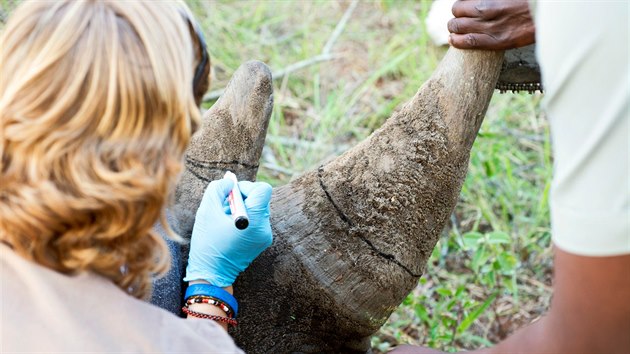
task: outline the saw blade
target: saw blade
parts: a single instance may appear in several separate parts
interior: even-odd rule
[[[523,47],[509,50],[506,50],[504,60],[496,88],[502,93],[509,91],[513,92],[526,91],[530,93],[537,91],[543,92],[541,80],[540,68],[536,59],[535,50],[535,44]]]

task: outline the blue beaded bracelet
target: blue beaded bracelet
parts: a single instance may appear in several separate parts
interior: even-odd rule
[[[238,311],[238,304],[234,296],[228,292],[221,288],[210,284],[205,284],[195,284],[189,285],[187,289],[185,294],[184,301],[185,301],[192,296],[198,295],[211,297],[221,301],[227,305],[233,310],[234,314],[234,318],[236,318]]]

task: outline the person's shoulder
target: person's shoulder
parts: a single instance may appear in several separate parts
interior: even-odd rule
[[[130,296],[106,278],[86,272],[75,275],[62,274],[25,259],[5,245],[0,245],[0,275],[2,279],[3,305],[1,311],[2,324],[12,323],[1,327],[4,349],[19,351],[57,351],[61,352],[80,351],[188,352],[205,352],[242,353],[224,329],[212,321],[183,319],[156,306]]]
[[[159,343],[160,350],[169,351],[195,351],[231,353],[238,353],[242,352],[236,345],[231,337],[223,328],[214,321],[199,319],[189,319],[181,318],[163,309],[149,303],[127,296],[124,306],[126,310],[126,321],[136,323],[134,327],[143,328],[142,333],[150,333],[152,340],[157,344]]]

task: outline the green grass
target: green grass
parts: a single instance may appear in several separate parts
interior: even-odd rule
[[[496,93],[472,151],[469,170],[457,207],[416,288],[371,341],[381,353],[400,343],[420,344],[446,350],[470,349],[495,343],[517,328],[532,321],[546,311],[550,295],[551,259],[547,199],[551,169],[551,160],[547,121],[540,109],[541,95]],[[337,155],[359,142],[382,124],[399,106],[410,98],[431,74],[446,50],[432,46],[424,30],[423,22],[431,1],[380,0],[360,2],[332,49],[338,59],[321,62],[291,73],[274,83],[275,105],[269,127],[258,179],[279,185]],[[319,55],[350,3],[346,1],[303,1],[188,1],[204,30],[212,58],[213,70],[212,90],[224,87],[238,66],[248,60],[261,60],[276,71]],[[12,0],[0,0],[0,15],[5,16],[15,6]]]

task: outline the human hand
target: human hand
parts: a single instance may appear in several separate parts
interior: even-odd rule
[[[459,0],[453,6],[452,11],[455,18],[448,21],[448,29],[451,34],[449,38],[449,43],[456,48],[465,49],[477,49],[502,50],[516,48],[535,43],[535,29],[532,17],[529,10],[528,0]]]
[[[233,186],[233,182],[227,178],[210,182],[205,192],[199,208],[197,212],[192,234],[188,264],[184,281],[204,280],[218,287],[226,287],[232,284],[240,273],[265,249],[272,243],[272,234],[270,224],[270,212],[269,207],[272,189],[268,183],[259,182],[240,181],[238,185],[244,198],[244,203],[248,213],[250,223],[248,228],[241,230],[237,229],[230,214],[227,198]]]

